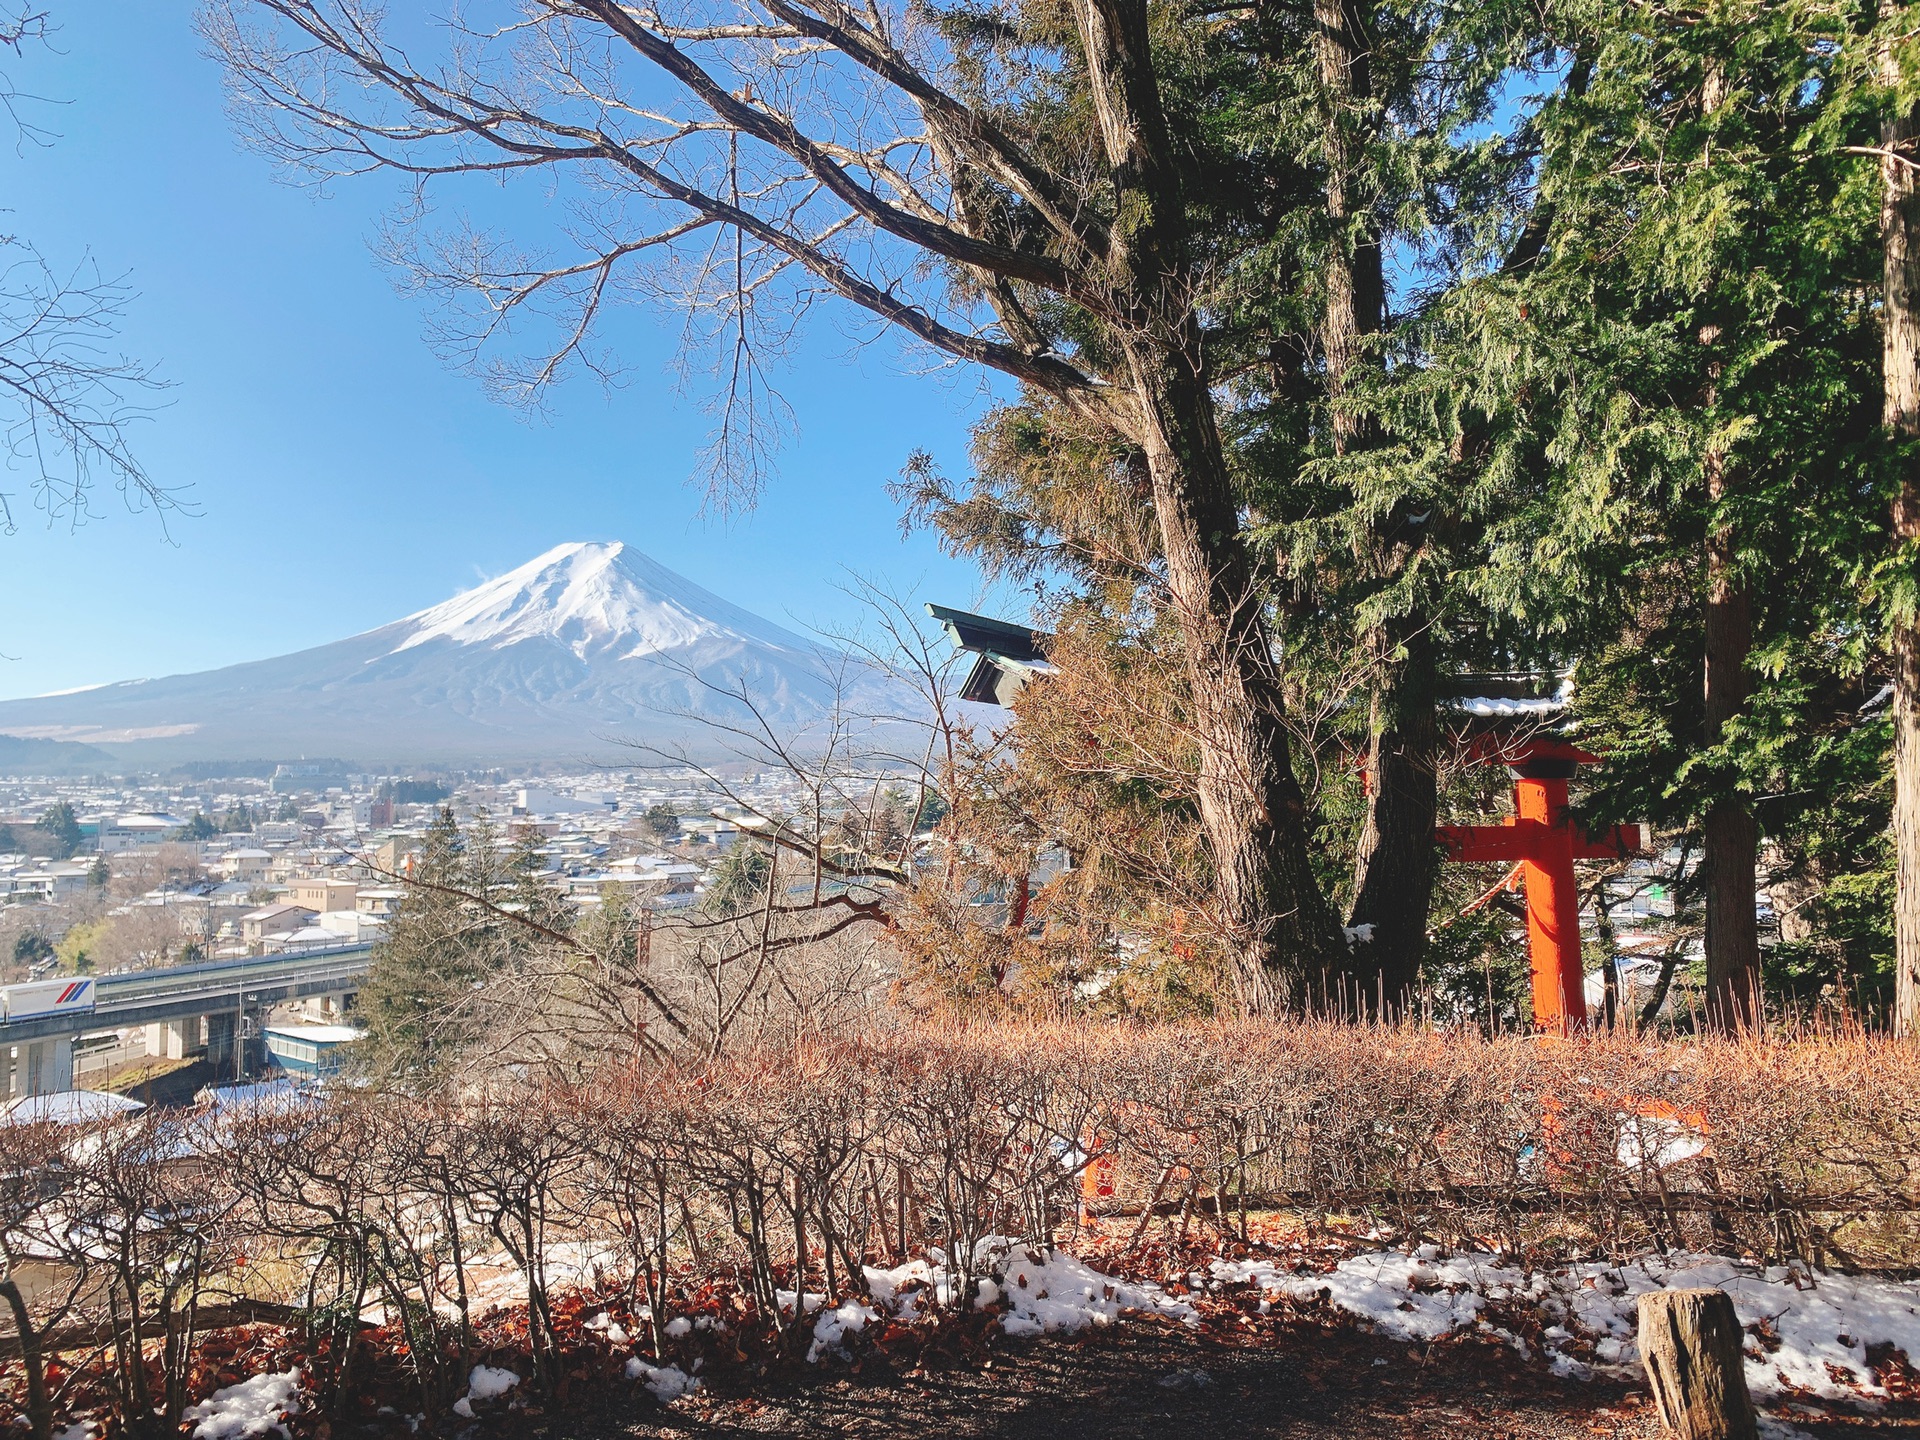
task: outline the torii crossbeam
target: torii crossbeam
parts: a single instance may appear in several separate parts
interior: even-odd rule
[[[1641,848],[1640,826],[1625,824],[1591,836],[1574,824],[1568,813],[1568,785],[1579,765],[1599,758],[1559,738],[1539,737],[1508,741],[1487,734],[1476,744],[1480,759],[1505,763],[1515,772],[1515,815],[1499,825],[1441,825],[1435,835],[1454,862],[1521,862],[1527,913],[1534,1023],[1538,1029],[1566,1034],[1587,1024],[1575,860],[1624,858]]]

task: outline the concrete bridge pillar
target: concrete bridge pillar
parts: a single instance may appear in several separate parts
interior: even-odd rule
[[[344,1023],[357,997],[355,992],[341,992],[312,997],[302,1003],[302,1011],[320,1023],[333,1024]]]
[[[182,1019],[151,1023],[146,1026],[146,1053],[152,1058],[181,1059],[201,1047],[203,1017],[194,1016]]]
[[[73,1087],[73,1040],[71,1036],[57,1036],[28,1042],[17,1047],[11,1069],[9,1094],[27,1096],[70,1091]]]

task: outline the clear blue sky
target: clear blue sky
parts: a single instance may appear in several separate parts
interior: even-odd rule
[[[967,423],[985,401],[978,375],[912,376],[890,342],[858,349],[853,330],[818,311],[808,351],[783,381],[800,427],[759,510],[721,526],[703,521],[689,478],[710,423],[695,394],[678,394],[670,372],[672,320],[639,314],[620,328],[633,382],[610,395],[590,380],[568,384],[534,421],[488,402],[474,381],[444,368],[422,341],[423,314],[372,257],[367,240],[394,193],[378,180],[342,185],[323,197],[285,184],[264,159],[240,150],[222,109],[218,71],[200,52],[187,4],[169,0],[61,0],[54,49],[8,65],[21,88],[66,102],[35,112],[59,136],[49,149],[0,147],[0,226],[34,242],[57,268],[90,253],[139,292],[124,329],[125,348],[176,382],[166,404],[135,438],[156,480],[188,490],[200,515],[160,524],[103,494],[98,518],[73,531],[17,504],[21,529],[0,546],[0,698],[211,667],[324,643],[431,604],[567,539],[624,539],[734,602],[787,624],[847,623],[856,609],[836,588],[848,567],[956,604],[980,599],[975,570],[942,556],[924,534],[903,541],[885,486],[915,447],[964,474]]]

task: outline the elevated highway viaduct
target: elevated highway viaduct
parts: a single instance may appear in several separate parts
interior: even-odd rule
[[[243,1053],[235,1049],[250,1034],[258,1034],[268,1010],[284,1002],[325,997],[343,998],[356,992],[369,967],[371,946],[363,943],[315,948],[263,956],[98,976],[96,1005],[91,1011],[50,1013],[0,1022],[0,1093],[17,1096],[72,1090],[76,1040],[145,1026],[149,1055],[178,1059],[204,1045],[215,1069],[235,1066]]]

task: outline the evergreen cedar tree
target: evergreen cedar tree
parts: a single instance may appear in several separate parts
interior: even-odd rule
[[[624,278],[656,288],[677,255],[704,255],[692,293],[728,377],[716,472],[750,489],[764,459],[764,358],[805,298],[829,292],[937,352],[1010,375],[1019,389],[976,427],[973,474],[955,482],[919,456],[900,483],[910,514],[995,572],[1034,582],[1058,631],[1055,683],[1028,689],[1021,744],[971,743],[944,796],[983,869],[1012,885],[1041,845],[1063,843],[1080,863],[1042,902],[1061,923],[987,942],[955,922],[921,956],[958,989],[1085,970],[1114,923],[1154,939],[1165,960],[1122,1004],[1394,1012],[1437,984],[1465,993],[1497,910],[1460,913],[1490,877],[1436,864],[1434,820],[1491,804],[1498,777],[1460,764],[1443,699],[1474,672],[1572,673],[1583,743],[1606,754],[1582,805],[1590,821],[1651,819],[1703,860],[1693,883],[1706,916],[1705,1020],[1740,1026],[1763,990],[1887,1005],[1905,1030],[1920,1016],[1920,475],[1920,240],[1914,126],[1920,5],[1734,0],[1685,11],[1613,0],[1438,5],[1402,0],[1186,5],[1107,0],[857,9],[822,0],[649,11],[597,0],[540,6],[490,61],[522,70],[511,110],[453,54],[429,75],[347,0],[217,0],[204,18],[250,135],[273,155],[327,175],[393,165],[429,184],[536,168],[562,188],[593,176],[607,244],[564,229],[438,265],[427,234],[401,262],[452,294],[448,335],[524,394],[592,355],[584,340]],[[1787,940],[1762,952],[1753,928],[1757,858],[1799,899]],[[489,349],[504,322],[551,304],[557,340],[518,369]],[[595,100],[606,93],[652,97],[627,113]]]
[[[373,1071],[423,1072],[467,1054],[482,1023],[470,1003],[478,986],[514,971],[539,944],[537,933],[510,918],[517,913],[541,925],[563,928],[570,923],[566,901],[536,879],[540,864],[532,837],[503,848],[496,830],[482,817],[462,831],[449,809],[442,809],[426,832],[405,900],[394,909],[385,938],[376,945],[367,981],[359,996],[358,1012],[368,1034],[355,1048],[358,1061]]]
[[[84,837],[74,808],[70,802],[62,800],[49,807],[34,824],[33,828],[48,846],[54,859],[68,859],[77,851]]]

